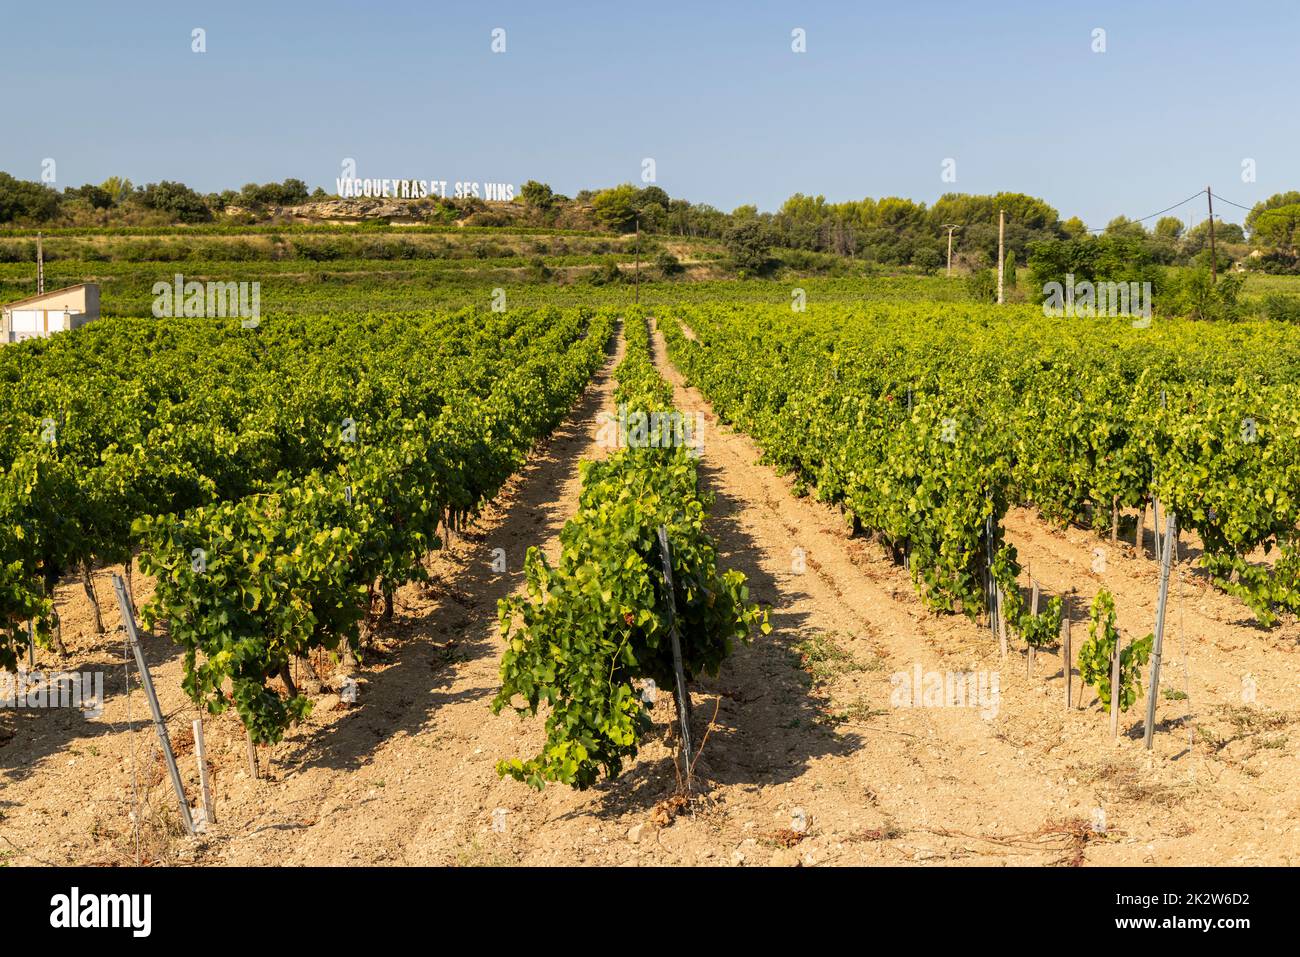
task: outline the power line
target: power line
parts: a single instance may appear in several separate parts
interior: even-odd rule
[[[1220,201],[1239,208],[1252,212],[1254,207],[1248,207],[1234,202],[1225,198],[1218,194],[1212,194],[1215,198],[1220,200]]]
[[[1133,223],[1140,223],[1164,214],[1169,212],[1199,198],[1206,193],[1206,190],[1200,190],[1186,199],[1166,208],[1138,219],[1129,221]],[[1088,232],[1098,233],[1105,232],[1106,227],[1100,228],[1089,229]]]

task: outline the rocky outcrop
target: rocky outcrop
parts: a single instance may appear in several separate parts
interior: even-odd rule
[[[437,201],[384,198],[350,198],[320,200],[286,208],[277,212],[299,219],[322,221],[357,221],[378,219],[422,221],[434,215],[438,207]]]
[[[227,206],[224,211],[228,218],[249,217],[261,221],[316,223],[351,223],[378,220],[412,224],[425,223],[492,226],[536,225],[536,212],[518,202],[488,202],[477,199],[447,199],[436,197],[413,199],[371,197],[326,198],[286,207],[277,207],[255,210],[239,206]]]

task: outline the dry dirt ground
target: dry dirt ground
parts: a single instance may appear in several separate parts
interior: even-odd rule
[[[926,613],[905,572],[867,539],[849,537],[839,513],[791,493],[791,483],[762,464],[753,441],[718,424],[707,405],[667,362],[658,336],[658,359],[683,409],[706,414],[702,477],[715,498],[711,526],[724,563],[748,575],[753,598],[771,607],[773,628],[694,689],[700,796],[680,808],[667,695],[655,708],[656,731],[621,778],[581,793],[553,785],[540,794],[495,773],[498,758],[533,755],[542,739],[542,721],[490,714],[500,652],[496,600],[520,588],[526,548],[558,553],[557,535],[579,496],[578,460],[597,455],[598,415],[612,406],[612,359],[560,430],[540,447],[496,502],[434,557],[433,584],[400,591],[396,619],[368,652],[359,699],[351,706],[326,692],[307,724],[261,755],[262,780],[251,778],[241,727],[231,714],[205,720],[217,818],[197,840],[181,837],[168,784],[138,686],[128,696],[107,570],[95,577],[110,632],[94,637],[80,586],[59,594],[72,659],[65,664],[43,651],[40,666],[106,671],[106,711],[96,720],[72,711],[0,710],[0,863],[405,864],[641,864],[780,865],[893,864],[1290,864],[1300,862],[1300,800],[1293,786],[1300,768],[1300,626],[1258,629],[1241,603],[1210,588],[1186,560],[1174,573],[1154,754],[1141,747],[1141,700],[1112,739],[1108,719],[1074,673],[1075,708],[1066,710],[1060,657],[1040,652],[1033,675],[1014,639],[1006,661],[988,630],[963,618]],[[1075,648],[1087,637],[1086,606],[1102,584],[1115,593],[1120,626],[1128,638],[1150,631],[1159,570],[1155,562],[1079,529],[1054,530],[1022,510],[1008,519],[1009,536],[1046,597],[1071,592]],[[999,695],[973,707],[897,707],[890,676],[920,672],[997,674]],[[190,723],[196,714],[180,691],[181,661],[165,638],[146,638],[148,655],[190,796],[198,791]],[[1105,571],[1092,571],[1097,548],[1105,549]],[[141,604],[150,584],[137,574]]]

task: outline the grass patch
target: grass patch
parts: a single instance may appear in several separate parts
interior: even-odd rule
[[[461,867],[511,867],[516,865],[514,858],[503,851],[495,849],[485,849],[476,838],[469,847],[463,848],[457,853],[454,866]]]
[[[884,665],[877,661],[870,664],[861,663],[837,641],[837,633],[824,632],[815,634],[791,646],[791,652],[797,658],[798,667],[811,677],[815,685],[824,684],[844,674],[869,670],[877,670]]]
[[[815,719],[818,724],[833,726],[853,722],[864,722],[876,717],[884,716],[889,712],[885,709],[873,708],[865,699],[860,698],[845,706],[838,708],[829,708]]]

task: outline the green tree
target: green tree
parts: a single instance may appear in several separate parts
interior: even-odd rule
[[[1176,241],[1181,238],[1184,228],[1183,222],[1175,216],[1164,216],[1157,220],[1154,232],[1157,237]]]
[[[281,183],[269,183],[262,185],[254,183],[246,184],[242,189],[239,196],[239,203],[249,207],[258,208],[269,206],[291,206],[306,202],[310,195],[304,181],[290,178]]]
[[[1274,208],[1264,211],[1254,221],[1253,237],[1258,244],[1275,247],[1294,255],[1300,245],[1300,201],[1298,203]]]
[[[105,209],[114,205],[114,201],[111,195],[101,187],[89,184],[78,187],[65,189],[64,196],[68,199],[80,199],[85,201],[94,209]]]
[[[100,188],[111,197],[115,205],[121,204],[133,193],[134,186],[130,179],[116,176],[111,176],[100,184]]]
[[[1183,240],[1183,250],[1186,255],[1193,257],[1209,247],[1209,225],[1208,220],[1202,222],[1187,232]],[[1241,224],[1222,222],[1215,219],[1215,236],[1216,244],[1245,243],[1245,234]]]
[[[591,198],[595,218],[605,228],[620,232],[631,231],[635,223],[637,190],[630,184],[624,184],[598,192]]]
[[[175,221],[183,223],[201,223],[211,221],[212,215],[202,196],[180,182],[163,181],[156,184],[148,184],[136,194],[137,201],[146,208],[165,213]]]
[[[637,208],[643,210],[654,207],[666,212],[671,204],[671,199],[665,191],[656,185],[649,185],[639,190],[635,201]]]
[[[762,273],[770,266],[770,241],[767,228],[761,221],[755,219],[733,224],[727,231],[724,237],[724,244],[731,260],[736,268],[753,273]]]
[[[1005,256],[1003,277],[1004,291],[1004,298],[1010,298],[1011,294],[1017,289],[1017,263],[1014,251],[1008,251]]]
[[[521,186],[520,195],[526,205],[543,210],[551,208],[554,202],[554,193],[551,187],[547,184],[530,179]]]
[[[1295,204],[1300,203],[1300,191],[1293,190],[1272,195],[1268,199],[1255,204],[1245,218],[1244,225],[1246,230],[1253,233],[1257,221],[1260,215],[1270,210]]]
[[[41,222],[48,221],[58,213],[62,196],[53,189],[41,183],[20,180],[0,171],[0,222],[10,222],[21,219]]]
[[[1141,223],[1130,220],[1125,216],[1121,215],[1114,218],[1108,223],[1105,229],[1105,236],[1124,236],[1142,238],[1148,234]]]
[[[1073,216],[1061,223],[1061,231],[1067,239],[1083,239],[1088,233],[1085,223],[1077,216]]]

